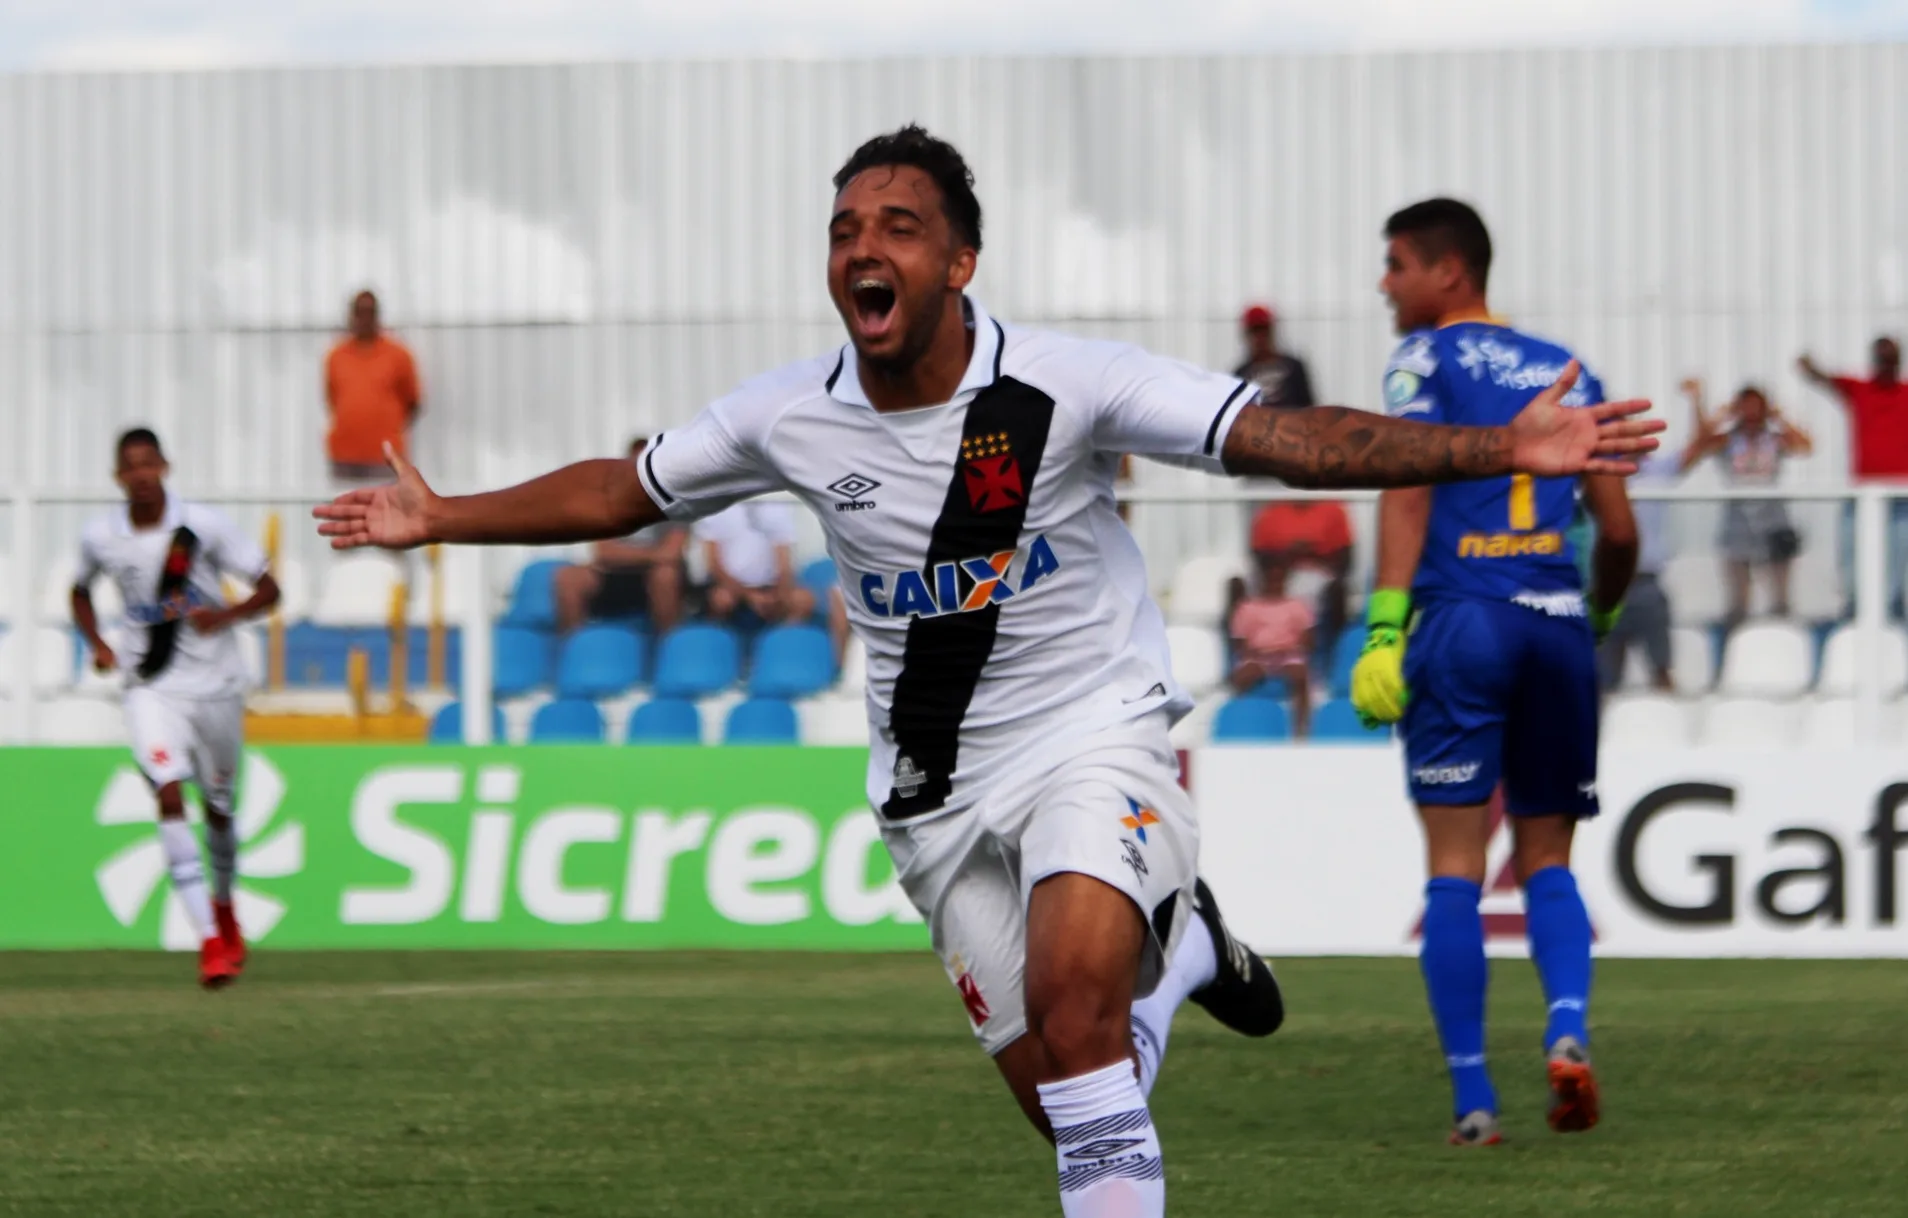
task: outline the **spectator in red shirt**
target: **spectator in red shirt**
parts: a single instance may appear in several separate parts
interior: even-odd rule
[[[1321,572],[1329,580],[1319,595],[1317,632],[1320,647],[1328,653],[1345,625],[1352,554],[1352,536],[1349,518],[1341,502],[1313,499],[1298,499],[1273,502],[1260,509],[1252,521],[1249,547],[1259,562],[1274,561],[1289,571],[1308,568]]]
[[[1901,379],[1901,351],[1897,340],[1883,335],[1873,342],[1871,376],[1866,380],[1824,373],[1806,352],[1797,360],[1805,379],[1833,394],[1844,405],[1849,417],[1851,473],[1855,482],[1908,479],[1908,383]],[[1903,546],[1908,539],[1908,499],[1896,497],[1890,501],[1888,546],[1890,592],[1895,614],[1901,614]],[[1853,547],[1853,504],[1844,508],[1843,567],[1845,585],[1852,589]]]

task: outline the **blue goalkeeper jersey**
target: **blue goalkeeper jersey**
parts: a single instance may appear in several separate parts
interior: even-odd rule
[[[1514,602],[1559,616],[1581,616],[1583,584],[1569,532],[1577,508],[1577,478],[1512,477],[1436,486],[1423,550],[1413,587],[1414,599],[1467,598]],[[1392,416],[1436,423],[1489,426],[1507,423],[1558,376],[1574,355],[1559,345],[1498,323],[1463,321],[1406,335],[1387,367],[1384,384],[1385,407]],[[1593,406],[1604,400],[1602,384],[1585,369],[1564,401],[1567,406]]]

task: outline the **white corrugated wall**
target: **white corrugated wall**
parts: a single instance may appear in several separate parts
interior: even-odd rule
[[[1232,362],[1240,304],[1269,298],[1328,399],[1370,404],[1390,339],[1378,296],[1379,227],[1390,209],[1433,192],[1459,193],[1482,206],[1500,248],[1493,298],[1502,313],[1575,344],[1617,390],[1671,399],[1682,375],[1763,380],[1826,441],[1805,478],[1840,476],[1841,423],[1790,369],[1801,347],[1851,366],[1874,331],[1908,323],[1908,46],[1181,59],[980,59],[274,70],[0,77],[0,479],[39,486],[103,486],[113,431],[137,420],[163,429],[188,489],[303,488],[321,484],[319,363],[354,288],[376,287],[393,326],[418,352],[428,397],[418,456],[444,485],[490,483],[618,447],[627,435],[678,420],[744,375],[839,341],[821,282],[830,173],[862,137],[914,118],[957,141],[973,163],[988,216],[979,292],[1002,317],[1118,337],[1215,366]],[[1183,553],[1233,544],[1237,509],[1144,513],[1148,548]],[[1147,485],[1173,488],[1188,474],[1148,468]]]

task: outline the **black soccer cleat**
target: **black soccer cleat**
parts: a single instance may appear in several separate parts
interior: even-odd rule
[[[1281,990],[1267,961],[1231,935],[1206,882],[1200,877],[1194,886],[1193,905],[1212,940],[1218,969],[1214,980],[1192,993],[1189,997],[1227,1027],[1249,1037],[1267,1037],[1281,1026],[1285,1013]]]

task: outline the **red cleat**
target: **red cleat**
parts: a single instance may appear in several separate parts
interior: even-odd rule
[[[248,949],[242,936],[233,905],[229,902],[214,902],[213,907],[218,937],[222,943],[227,957],[234,971],[242,971],[248,958]]]
[[[215,937],[205,939],[201,945],[199,974],[201,986],[209,989],[223,988],[238,977],[240,970],[232,961],[222,939]]]
[[[1600,1119],[1600,1098],[1596,1080],[1587,1054],[1574,1037],[1563,1037],[1551,1050],[1547,1064],[1551,1095],[1547,1121],[1551,1129],[1558,1132],[1583,1132],[1595,1127]]]

